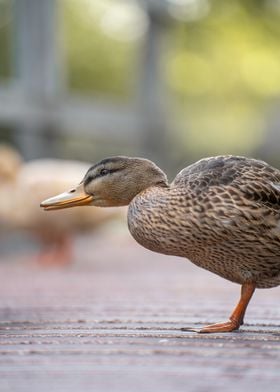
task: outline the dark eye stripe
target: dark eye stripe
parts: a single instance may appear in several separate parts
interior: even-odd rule
[[[101,169],[99,174],[102,176],[104,176],[108,174],[109,174],[109,170],[104,168],[105,169]]]
[[[87,175],[84,181],[84,186],[88,185],[89,183],[97,178],[102,177],[106,175],[114,173],[120,170],[121,170],[121,168],[117,168],[115,169],[103,169],[98,173],[94,175],[90,175],[89,173],[88,177]],[[105,172],[103,175],[102,170],[106,170],[106,174]]]

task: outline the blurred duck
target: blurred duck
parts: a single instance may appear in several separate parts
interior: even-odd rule
[[[88,163],[53,159],[41,159],[24,163],[19,153],[9,146],[0,145],[0,225],[6,229],[26,230],[32,233],[40,242],[42,249],[38,258],[39,262],[46,265],[53,264],[66,264],[70,262],[72,257],[72,235],[78,232],[94,230],[105,222],[120,215],[118,210],[102,209],[95,208],[90,210],[82,208],[83,207],[57,214],[45,214],[39,207],[40,201],[54,193],[58,193],[70,188],[79,181],[82,175],[88,167]]]
[[[81,184],[69,193],[46,200],[40,205],[47,210],[85,204],[103,207],[129,205],[128,214],[128,224],[131,234],[140,244],[149,249],[160,253],[185,257],[197,265],[226,279],[241,285],[241,298],[228,321],[206,326],[196,331],[204,333],[219,332],[229,332],[237,329],[242,325],[247,306],[256,288],[270,288],[280,284],[280,170],[270,166],[264,162],[243,157],[229,156],[220,156],[203,159],[182,170],[169,185],[165,173],[152,162],[143,158],[114,157],[105,159],[91,167],[87,172]]]

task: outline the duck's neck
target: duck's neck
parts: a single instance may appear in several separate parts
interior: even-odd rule
[[[131,202],[129,205],[128,214],[128,225],[130,232],[136,241],[145,247],[153,251],[166,254],[174,254],[174,250],[172,246],[172,227],[174,223],[174,218],[170,214],[170,187],[167,185],[163,186],[152,186],[139,193]]]
[[[163,189],[167,190],[169,187],[168,180],[166,174],[158,167],[153,163],[152,166],[147,168],[143,168],[141,167],[136,170],[131,171],[127,173],[123,173],[123,177],[112,187],[108,191],[108,197],[106,194],[106,200],[112,200],[111,206],[119,206],[128,205],[136,198],[140,195],[145,194],[147,190],[149,195],[152,189],[158,190]],[[137,176],[135,175],[135,171],[137,172]]]

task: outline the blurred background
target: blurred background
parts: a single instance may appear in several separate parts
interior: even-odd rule
[[[279,123],[280,67],[280,0],[272,0],[134,0],[0,0],[0,141],[16,148],[22,158],[15,158],[16,162],[47,158],[94,162],[108,155],[138,155],[150,158],[160,165],[173,178],[178,170],[201,157],[219,154],[238,154],[261,158],[276,166],[280,163],[278,151],[280,139]],[[39,178],[45,170],[53,179],[57,171],[46,166],[37,171]],[[52,196],[53,190],[49,182],[45,197]],[[36,175],[31,173],[36,188],[43,187],[36,182]],[[13,228],[21,226],[16,222]]]

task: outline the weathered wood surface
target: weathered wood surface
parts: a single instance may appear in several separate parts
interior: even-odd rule
[[[14,260],[10,257],[0,263],[0,391],[56,392],[65,391],[129,392],[226,391],[280,391],[280,288],[257,291],[247,312],[246,323],[240,332],[225,334],[202,335],[179,331],[182,326],[199,326],[209,322],[222,321],[228,316],[239,295],[239,287],[223,280],[180,259],[154,254],[143,249],[125,237],[112,238],[104,237],[93,240],[83,239],[77,244],[75,264],[66,269],[41,269],[26,261]]]

